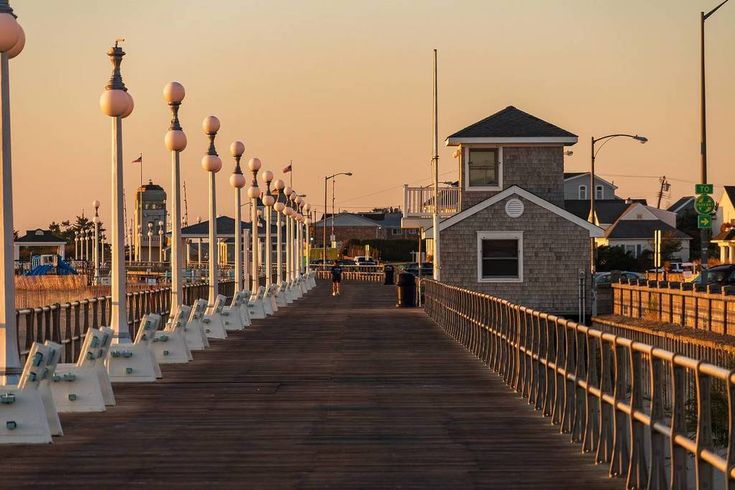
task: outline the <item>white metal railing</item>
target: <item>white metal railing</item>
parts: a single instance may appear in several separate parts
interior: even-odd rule
[[[432,187],[410,187],[404,184],[404,204],[403,209],[404,217],[411,218],[431,218],[434,208],[434,196]],[[438,211],[440,217],[445,218],[454,215],[460,211],[460,187],[443,187],[439,188]]]

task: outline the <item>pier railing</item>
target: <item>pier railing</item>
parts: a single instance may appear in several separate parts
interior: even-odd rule
[[[735,371],[595,329],[477,292],[425,280],[425,311],[439,326],[502,377],[504,381],[575,442],[581,444],[582,451],[593,453],[596,462],[608,466],[610,475],[626,478],[626,488],[690,488],[693,482],[696,488],[731,487],[723,483],[735,478]],[[695,381],[694,399],[688,398],[687,377]],[[671,402],[669,411],[663,406],[667,391]],[[725,427],[713,434],[713,427]]]
[[[410,187],[404,184],[404,203],[403,210],[405,218],[431,218],[434,208],[434,191],[432,187]],[[440,187],[438,190],[438,213],[443,218],[451,216],[459,212],[460,194],[460,187]]]
[[[18,344],[23,361],[34,342],[42,342],[49,340],[60,344],[64,347],[61,362],[75,362],[85,335],[88,329],[109,325],[110,318],[111,296],[105,296],[33,308],[16,310],[16,321],[18,328]],[[127,293],[126,305],[131,335],[134,339],[139,323],[144,315],[150,313],[160,314],[165,323],[170,311],[171,288],[166,287],[131,292]],[[190,305],[197,299],[208,297],[208,283],[194,283],[183,286],[183,303]],[[234,293],[234,281],[224,281],[219,284],[220,293],[230,297]]]
[[[702,290],[698,285],[690,283],[643,281],[632,283],[612,284],[613,298],[613,314],[632,318],[641,318],[676,324],[696,329],[700,329],[727,335],[735,335],[735,288],[731,287],[708,286],[706,290]]]

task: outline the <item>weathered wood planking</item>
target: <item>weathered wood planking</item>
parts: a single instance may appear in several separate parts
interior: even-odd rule
[[[214,344],[208,351],[195,353],[192,364],[162,366],[164,379],[152,385],[115,385],[118,405],[104,413],[61,416],[66,434],[47,447],[0,447],[2,489],[22,485],[97,488],[122,487],[231,488],[552,488],[569,489],[624,488],[622,480],[608,480],[605,467],[597,466],[543,417],[537,414],[461,346],[448,338],[418,309],[395,309],[394,287],[372,284],[344,283],[342,297],[330,296],[324,283],[294,306],[281,310],[274,318],[256,321],[253,327]]]

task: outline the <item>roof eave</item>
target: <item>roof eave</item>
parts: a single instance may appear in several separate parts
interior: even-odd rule
[[[450,136],[445,141],[445,146],[453,146],[473,144],[518,144],[541,145],[553,145],[570,146],[578,143],[578,137],[574,136],[554,137],[462,137]]]

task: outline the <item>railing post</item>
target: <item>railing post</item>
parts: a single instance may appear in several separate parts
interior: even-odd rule
[[[712,430],[711,384],[711,378],[707,375],[702,373],[701,368],[703,361],[699,361],[697,365],[695,373],[697,404],[697,424],[696,441],[695,470],[697,489],[708,490],[713,488],[713,467],[701,457],[701,450],[708,450],[714,452]]]
[[[644,377],[642,372],[643,364],[641,353],[634,349],[633,343],[628,347],[629,357],[629,367],[631,386],[631,399],[630,403],[631,413],[629,417],[630,457],[629,466],[627,472],[627,488],[644,488],[648,482],[648,478],[646,458],[644,442],[644,427],[643,423],[636,419],[633,414],[637,411],[643,411],[643,398],[642,394],[643,382]],[[655,432],[652,428],[650,432]]]
[[[649,355],[649,365],[651,389],[651,408],[650,412],[651,426],[663,423],[665,419],[664,404],[664,397],[666,390],[663,361],[655,357],[655,349],[652,349]],[[651,428],[648,432],[649,433],[651,452],[651,468],[648,485],[648,490],[663,490],[667,488],[666,469],[664,458],[656,455],[665,455],[665,435]]]
[[[676,365],[676,355],[672,357],[671,366],[672,396],[671,434],[670,441],[671,466],[670,487],[673,490],[686,490],[688,486],[687,453],[686,449],[675,443],[675,438],[680,435],[687,437],[686,404],[686,384],[684,368],[680,366]]]

